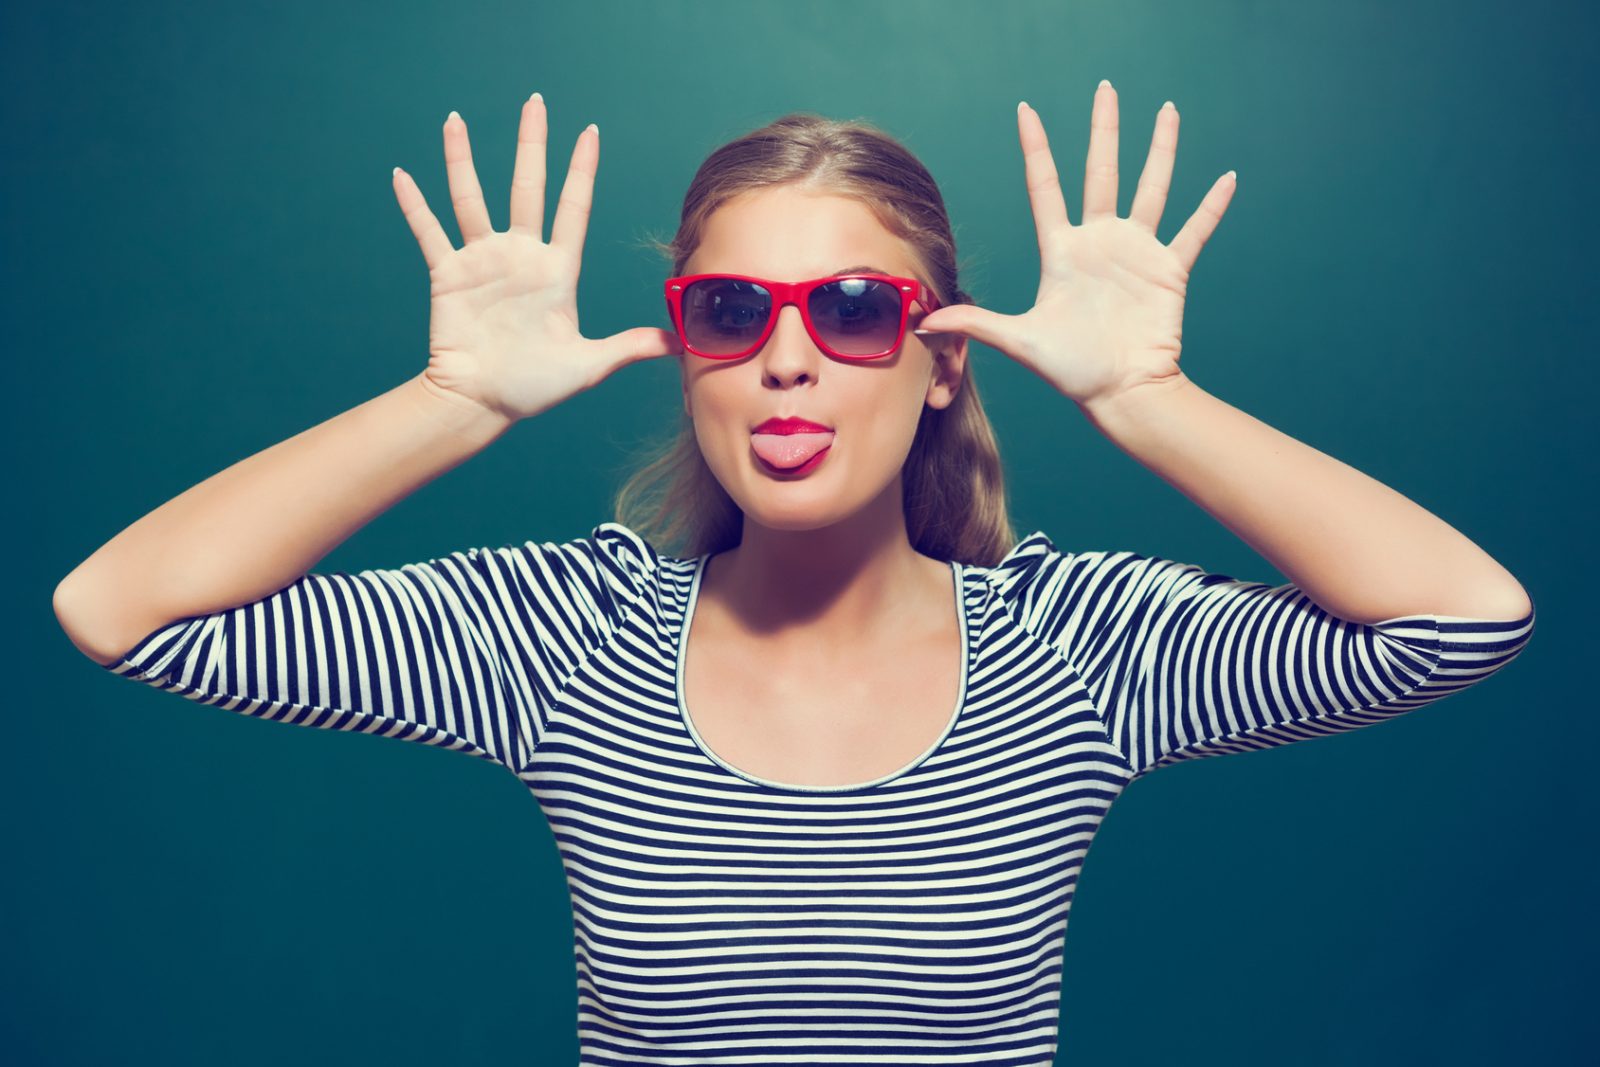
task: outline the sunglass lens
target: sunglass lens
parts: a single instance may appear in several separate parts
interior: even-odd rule
[[[771,313],[772,300],[769,291],[757,284],[729,279],[707,279],[691,283],[682,295],[684,341],[707,355],[732,355],[749,349],[764,331]]]
[[[871,279],[846,278],[817,287],[811,294],[809,308],[812,320],[820,335],[837,351],[846,355],[873,355],[891,350],[898,343],[902,308],[902,294],[894,284]]]

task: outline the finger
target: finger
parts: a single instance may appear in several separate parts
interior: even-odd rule
[[[671,331],[653,327],[640,327],[622,331],[600,340],[603,361],[613,368],[650,358],[681,355],[684,351],[677,335]]]
[[[1130,220],[1154,234],[1158,227],[1167,199],[1174,166],[1179,122],[1179,116],[1171,101],[1167,101],[1158,112],[1146,163],[1142,172],[1130,212]]]
[[[523,105],[519,127],[510,202],[510,230],[527,234],[539,240],[543,240],[543,218],[546,178],[547,114],[542,95],[536,91]]]
[[[561,192],[553,225],[550,244],[563,250],[577,260],[581,257],[592,201],[593,189],[598,157],[598,128],[592,122],[578,137]]]
[[[1040,117],[1025,101],[1018,104],[1019,138],[1024,159],[1026,185],[1036,226],[1036,231],[1042,251],[1050,235],[1059,229],[1071,226],[1060,184],[1059,177]]]
[[[394,169],[393,186],[400,207],[420,247],[430,271],[454,251],[454,246],[437,219],[430,210],[423,195],[411,177],[401,168]]]
[[[448,181],[459,229],[465,242],[469,243],[492,232],[492,227],[472,160],[466,124],[459,114],[452,111],[444,126],[444,139]]]
[[[1214,231],[1229,203],[1236,188],[1236,173],[1231,171],[1218,179],[1204,198],[1196,211],[1185,224],[1169,245],[1177,255],[1185,270],[1190,272],[1199,253]]]
[[[1019,316],[998,313],[969,304],[949,305],[925,316],[915,333],[922,335],[933,333],[960,334],[1003,352],[1013,351],[1016,347],[1011,341],[1015,332],[1014,323]]]
[[[1096,90],[1091,117],[1091,131],[1086,163],[1083,220],[1115,216],[1117,208],[1118,180],[1118,106],[1116,94],[1109,81],[1103,79]]]

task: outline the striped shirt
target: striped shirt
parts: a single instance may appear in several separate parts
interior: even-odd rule
[[[541,805],[560,849],[573,906],[581,1064],[1051,1064],[1057,1050],[1063,940],[1081,864],[1110,805],[1133,780],[1165,764],[1316,738],[1389,720],[1483,679],[1516,657],[1531,635],[1534,612],[1515,622],[1417,614],[1361,625],[1326,613],[1293,585],[1271,587],[1128,551],[1060,552],[1041,531],[1027,536],[994,567],[950,563],[963,649],[959,697],[940,739],[902,769],[857,786],[807,787],[761,779],[726,764],[703,743],[683,711],[682,641],[707,557],[664,557],[626,526],[605,522],[575,540],[475,549],[395,569],[308,575],[253,604],[174,622],[148,635],[108,670],[240,714],[305,726],[369,733],[466,752],[515,773]]]

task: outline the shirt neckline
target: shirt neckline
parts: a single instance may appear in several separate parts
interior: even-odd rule
[[[971,655],[971,636],[966,604],[965,569],[959,561],[949,560],[960,636],[959,642],[961,655],[958,689],[954,707],[942,731],[929,747],[903,767],[868,781],[842,785],[812,785],[780,782],[744,771],[715,753],[697,731],[688,708],[685,691],[685,668],[687,641],[706,564],[712,552],[694,558],[690,585],[673,652],[676,700],[679,718],[699,751],[718,766],[743,780],[775,790],[803,793],[837,793],[855,791],[886,785],[909,774],[937,752],[954,729],[966,702]]]

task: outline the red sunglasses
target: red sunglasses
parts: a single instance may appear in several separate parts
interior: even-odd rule
[[[902,345],[912,302],[932,313],[940,304],[931,291],[915,279],[872,273],[831,276],[790,283],[733,274],[699,274],[666,279],[665,294],[672,322],[687,352],[710,359],[738,359],[757,351],[770,336],[782,307],[792,304],[798,307],[806,330],[820,349],[833,358],[848,360],[869,360],[889,355]]]

